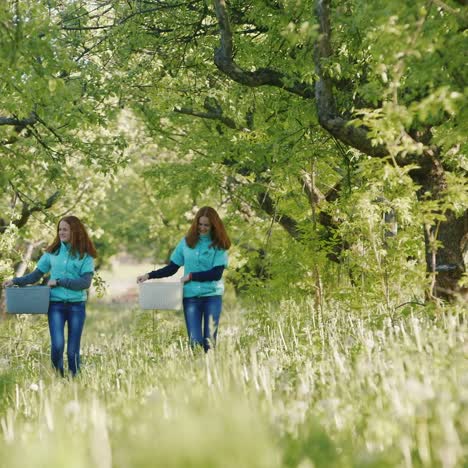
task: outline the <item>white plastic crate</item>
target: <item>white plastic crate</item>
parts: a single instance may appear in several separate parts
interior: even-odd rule
[[[9,287],[5,288],[6,302],[6,311],[10,314],[47,314],[48,312],[50,296],[50,288],[47,286],[26,286],[24,287]]]
[[[139,284],[139,301],[141,309],[147,309],[151,310],[155,309],[168,310],[182,310],[183,290],[183,284],[180,282],[145,282]]]

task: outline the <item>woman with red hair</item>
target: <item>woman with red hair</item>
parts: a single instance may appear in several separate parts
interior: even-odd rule
[[[48,313],[48,319],[51,342],[51,358],[53,367],[63,376],[64,372],[63,354],[65,341],[64,334],[65,323],[68,325],[68,341],[67,346],[68,368],[74,377],[80,369],[80,343],[86,315],[85,307],[87,296],[86,290],[90,287],[94,271],[94,259],[97,255],[96,250],[81,221],[75,216],[66,216],[58,222],[56,236],[37,263],[37,268],[31,273],[22,277],[16,277],[4,283],[5,288],[14,285],[22,286],[35,283],[41,279],[44,274],[51,273],[47,284],[50,288],[50,303]]]
[[[191,346],[202,346],[206,353],[216,341],[218,325],[222,309],[222,297],[224,290],[224,284],[222,278],[223,272],[228,264],[228,257],[227,252],[231,244],[222,221],[217,213],[213,208],[206,206],[198,211],[186,235],[179,243],[171,255],[169,264],[162,268],[140,276],[136,279],[138,283],[151,279],[171,276],[177,272],[181,266],[184,266],[184,276],[180,279],[184,284],[183,300],[184,314],[189,339]]]

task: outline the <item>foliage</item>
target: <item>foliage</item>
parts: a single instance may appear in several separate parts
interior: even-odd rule
[[[69,33],[60,27],[60,12],[53,3],[31,1],[13,2],[2,2],[0,9],[0,40],[2,44],[0,55],[1,84],[0,113],[0,219],[0,237],[10,236],[16,226],[16,242],[2,241],[2,245],[8,244],[9,248],[2,248],[2,268],[0,279],[11,276],[12,268],[19,258],[14,249],[22,250],[26,243],[49,242],[55,232],[56,219],[72,212],[82,218],[90,228],[94,238],[98,238],[101,233],[94,217],[94,210],[102,201],[111,178],[128,161],[124,151],[126,144],[121,131],[114,121],[119,109],[112,101],[112,94],[102,79],[102,69],[94,63],[82,59]]]
[[[80,30],[82,42],[93,41],[97,58],[114,51],[107,67],[127,71],[121,78],[122,101],[142,119],[159,148],[178,158],[157,158],[145,172],[145,179],[155,187],[158,197],[171,198],[176,190],[188,190],[193,200],[217,192],[221,204],[230,203],[232,212],[241,212],[249,222],[250,245],[242,253],[247,257],[261,257],[262,234],[250,222],[261,218],[267,227],[271,218],[308,252],[327,251],[348,263],[351,275],[366,274],[365,289],[382,290],[369,285],[382,283],[382,259],[389,245],[375,242],[376,217],[370,227],[366,219],[353,217],[354,204],[361,196],[360,207],[371,210],[379,219],[388,207],[372,210],[373,197],[385,197],[398,212],[399,232],[388,276],[404,279],[404,268],[422,290],[428,284],[406,259],[414,257],[428,268],[427,259],[436,249],[441,263],[457,263],[460,272],[464,270],[459,233],[453,233],[453,216],[466,216],[466,151],[464,114],[465,92],[460,53],[467,39],[461,32],[465,19],[456,6],[401,2],[369,2],[354,0],[331,5],[331,54],[317,58],[318,18],[312,14],[315,2],[267,2],[259,1],[214,3],[216,8],[204,2],[160,2],[151,12],[142,5],[108,2],[107,27],[99,31]],[[335,131],[323,123],[328,117],[312,89],[321,80],[330,84],[336,103],[336,118],[346,119],[348,130]],[[223,46],[219,39],[220,8],[228,18],[234,50],[230,69],[216,61]],[[446,232],[444,243],[428,242],[421,234],[422,224]],[[354,149],[345,149],[346,135],[358,127],[365,132],[360,140],[369,140],[372,144],[356,143]],[[375,174],[367,169],[366,153],[375,156],[375,146],[386,147]],[[361,268],[360,237],[373,246],[374,255],[365,258],[373,264]],[[277,280],[289,281],[289,269],[276,267]],[[91,28],[100,24],[93,15],[85,15],[83,26]],[[371,188],[378,173],[387,181],[387,187]],[[332,221],[319,228],[323,214],[332,216]],[[286,252],[281,234],[275,247]],[[427,168],[432,163],[438,170],[437,177]],[[111,19],[114,15],[121,19],[118,28]],[[406,193],[397,194],[399,180]],[[312,272],[316,266],[311,260],[306,267]],[[383,287],[387,299],[391,292],[388,285]],[[322,262],[319,267],[321,275],[328,266]],[[297,285],[303,271],[298,267]],[[285,262],[297,262],[292,255]]]
[[[461,273],[464,268],[459,238],[450,230],[466,212],[466,109],[462,53],[466,40],[463,30],[466,19],[456,3],[365,2],[356,0],[330,4],[330,54],[321,54],[318,40],[323,36],[315,2],[303,0],[295,2],[235,1],[224,7],[233,38],[232,63],[238,74],[228,72],[218,61],[221,52],[219,2],[189,1],[155,3],[106,1],[98,4],[56,1],[52,2],[7,2],[2,8],[2,38],[7,45],[0,58],[3,72],[0,116],[9,116],[17,125],[0,126],[1,176],[2,197],[0,203],[4,226],[21,221],[23,209],[39,208],[17,232],[23,241],[43,239],[40,223],[54,219],[72,206],[95,229],[106,233],[97,240],[104,259],[124,248],[140,258],[153,255],[162,261],[184,228],[191,208],[206,202],[218,205],[227,217],[237,248],[232,279],[240,291],[249,285],[251,293],[278,289],[279,284],[295,284],[298,294],[345,292],[350,285],[361,293],[383,294],[388,302],[402,301],[402,295],[421,296],[428,283],[420,268],[436,250],[442,264],[456,263]],[[327,113],[346,122],[340,134],[329,127],[316,92],[321,81],[330,84],[336,108]],[[395,239],[385,240],[383,218],[393,210],[397,215],[398,233]],[[443,239],[428,241],[421,232],[427,228],[445,233]],[[343,134],[363,130],[361,143],[350,143]],[[415,292],[400,288],[401,284],[415,284]],[[133,168],[119,172],[130,160]],[[332,267],[327,258],[341,263]],[[270,81],[254,82],[260,76]],[[434,163],[437,171],[426,168]]]

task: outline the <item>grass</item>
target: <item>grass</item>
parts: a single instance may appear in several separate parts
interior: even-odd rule
[[[286,301],[275,306],[262,305],[252,311],[227,303],[221,324],[218,348],[209,354],[187,350],[182,314],[170,312],[144,312],[130,306],[91,303],[83,339],[83,373],[75,380],[57,378],[50,370],[48,334],[45,317],[17,317],[0,325],[0,459],[5,467],[269,467],[461,467],[467,464],[468,402],[467,329],[465,312],[455,309],[429,317],[421,309],[408,310],[406,316],[387,316],[377,312],[361,317],[332,303],[317,311],[311,303]]]

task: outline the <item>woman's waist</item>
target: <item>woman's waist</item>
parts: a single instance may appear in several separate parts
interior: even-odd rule
[[[50,295],[50,302],[80,302],[84,300],[87,296],[86,291],[84,290],[71,290],[61,287],[51,288]]]

